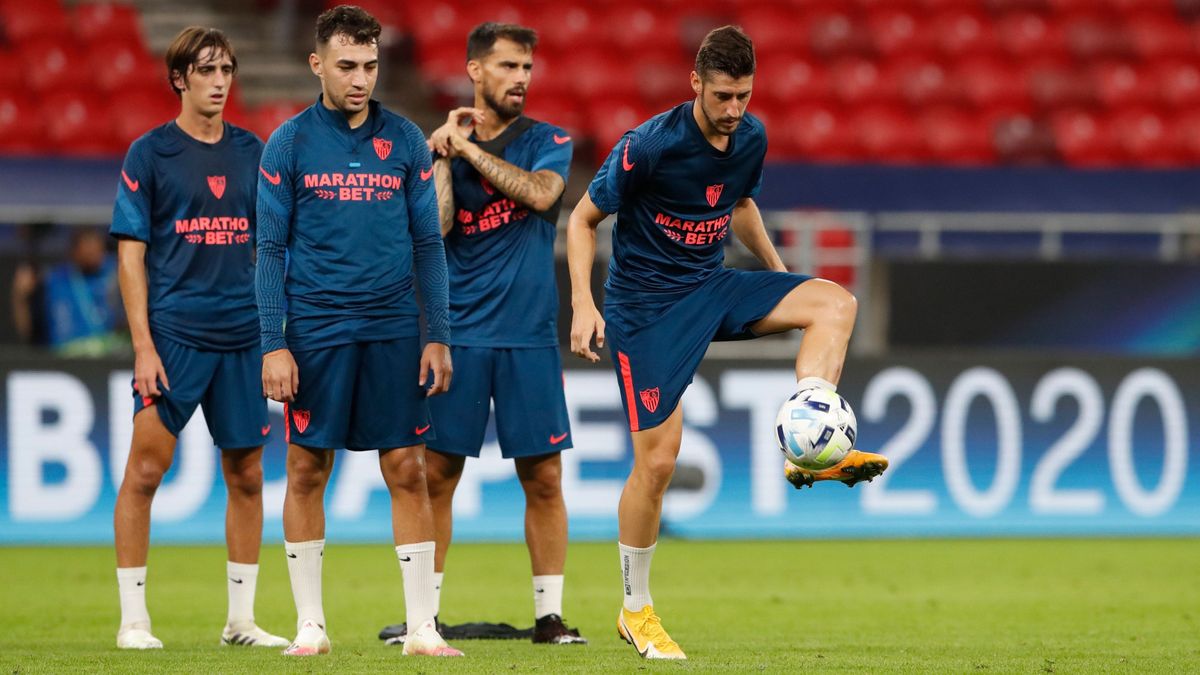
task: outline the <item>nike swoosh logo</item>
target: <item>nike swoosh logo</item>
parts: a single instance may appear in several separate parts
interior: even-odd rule
[[[564,136],[560,136],[554,133],[553,140],[556,144],[561,145],[566,143],[571,140],[571,135]]]
[[[432,425],[428,424],[423,427],[416,427],[414,430],[417,435],[423,435]]]
[[[628,152],[630,143],[630,139],[627,139],[623,153],[622,158],[622,164],[623,168],[626,172],[630,171],[634,168],[635,164],[628,161]]]
[[[244,583],[242,579],[240,579],[230,578],[230,582],[231,581],[238,584],[242,584]]]
[[[264,436],[268,435],[270,430],[270,425],[266,425],[261,428],[261,434]]]
[[[131,180],[129,176],[122,170],[121,175],[126,185],[131,192],[137,192],[139,187],[140,181]]]
[[[409,562],[412,560],[410,556],[406,556],[404,557],[400,557],[397,559],[401,562]]]
[[[297,557],[299,556],[293,553],[287,553],[287,557],[295,559],[299,558]]]
[[[552,445],[556,445],[562,442],[568,435],[568,433],[564,433],[558,436],[552,435],[549,438],[549,440]]]
[[[427,181],[433,174],[434,169],[431,165],[427,170],[422,170],[420,173],[420,181]]]
[[[273,185],[279,185],[281,181],[281,177],[278,171],[273,175],[267,172],[264,167],[260,166],[260,171],[267,181]]]
[[[543,588],[539,588],[535,590],[538,593],[543,593],[545,592]]]
[[[139,581],[135,584],[140,587],[145,585],[145,581]]]

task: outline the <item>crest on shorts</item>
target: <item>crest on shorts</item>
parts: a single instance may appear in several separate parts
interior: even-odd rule
[[[292,409],[292,416],[295,427],[299,433],[304,433],[309,424],[311,415],[309,410]]]
[[[706,187],[706,199],[710,207],[715,207],[723,190],[724,185],[722,184],[712,185]]]
[[[374,149],[380,160],[385,160],[390,154],[393,145],[391,141],[376,137],[373,140]]]
[[[211,191],[217,199],[221,199],[224,193],[226,185],[226,176],[207,176],[207,182]]]
[[[641,390],[639,393],[642,404],[651,413],[655,412],[660,402],[660,390],[657,386],[653,388]]]

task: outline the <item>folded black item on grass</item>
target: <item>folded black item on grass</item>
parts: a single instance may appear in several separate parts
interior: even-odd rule
[[[533,627],[520,629],[506,623],[473,622],[454,625],[443,624],[439,622],[437,628],[442,637],[447,640],[480,639],[510,639],[531,640],[534,631]],[[390,644],[403,644],[407,631],[407,623],[387,625],[379,633],[379,638]]]

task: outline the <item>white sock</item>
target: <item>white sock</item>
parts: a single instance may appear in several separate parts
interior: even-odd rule
[[[435,541],[426,541],[396,546],[395,549],[402,573],[406,612],[406,620],[409,631],[413,631],[423,623],[434,619],[435,611],[434,570],[434,561]]]
[[[564,582],[564,575],[536,575],[532,577],[534,593],[535,620],[551,614],[562,616],[562,598]]]
[[[307,620],[312,620],[323,628],[326,626],[322,602],[322,570],[324,539],[304,542],[285,542],[289,575],[297,612],[297,629]]]
[[[636,612],[653,603],[649,589],[650,566],[656,544],[643,548],[630,547],[619,543],[621,566],[624,583],[624,606],[627,611]]]
[[[435,618],[440,614],[440,596],[444,577],[444,573],[436,572],[433,575],[434,582],[433,605],[433,610]]]
[[[822,378],[814,376],[806,376],[798,380],[797,387],[797,391],[801,391],[812,388],[821,388],[836,392],[836,385]]]
[[[257,577],[259,568],[259,564],[246,564],[227,561],[228,612],[227,623],[230,627],[247,628],[254,623],[254,603]]]
[[[116,571],[118,583],[121,612],[121,628],[142,624],[147,631],[150,627],[150,619],[145,599],[145,588],[147,573],[147,566],[132,568],[122,568],[118,567]]]

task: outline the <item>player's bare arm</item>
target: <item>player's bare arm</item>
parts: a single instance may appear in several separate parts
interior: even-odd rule
[[[450,158],[443,157],[434,161],[433,166],[435,186],[438,208],[438,216],[441,234],[444,237],[449,233],[453,226],[454,204]]]
[[[262,375],[264,396],[280,402],[292,402],[298,390],[299,382],[298,367],[289,349],[280,349],[268,353],[263,356],[263,366]]]
[[[426,394],[428,397],[444,393],[449,390],[453,370],[449,346],[443,343],[431,342],[424,348],[421,359],[419,385],[424,387],[431,372],[433,377],[432,383]]]
[[[736,237],[744,245],[758,258],[767,269],[774,271],[787,272],[786,268],[769,238],[760,211],[752,198],[742,198],[735,206],[732,215],[732,227]]]
[[[571,330],[571,352],[577,356],[596,363],[601,358],[590,347],[594,336],[597,348],[603,348],[605,323],[602,315],[596,305],[591,289],[591,273],[596,247],[596,230],[605,215],[593,202],[589,194],[585,193],[569,217],[567,229],[567,250],[571,284],[572,319]]]
[[[142,396],[158,397],[162,394],[157,385],[160,381],[164,389],[169,390],[169,381],[162,362],[152,339],[148,319],[148,287],[145,260],[147,246],[145,242],[123,238],[118,244],[119,284],[135,353],[134,379],[138,393]]]
[[[536,211],[547,211],[557,202],[565,187],[565,182],[560,175],[551,170],[527,171],[483,150],[469,139],[472,125],[482,122],[483,112],[476,108],[459,108],[450,112],[447,122],[432,134],[430,141],[433,149],[446,157],[460,157],[466,160],[485,178],[503,194],[516,202]]]

